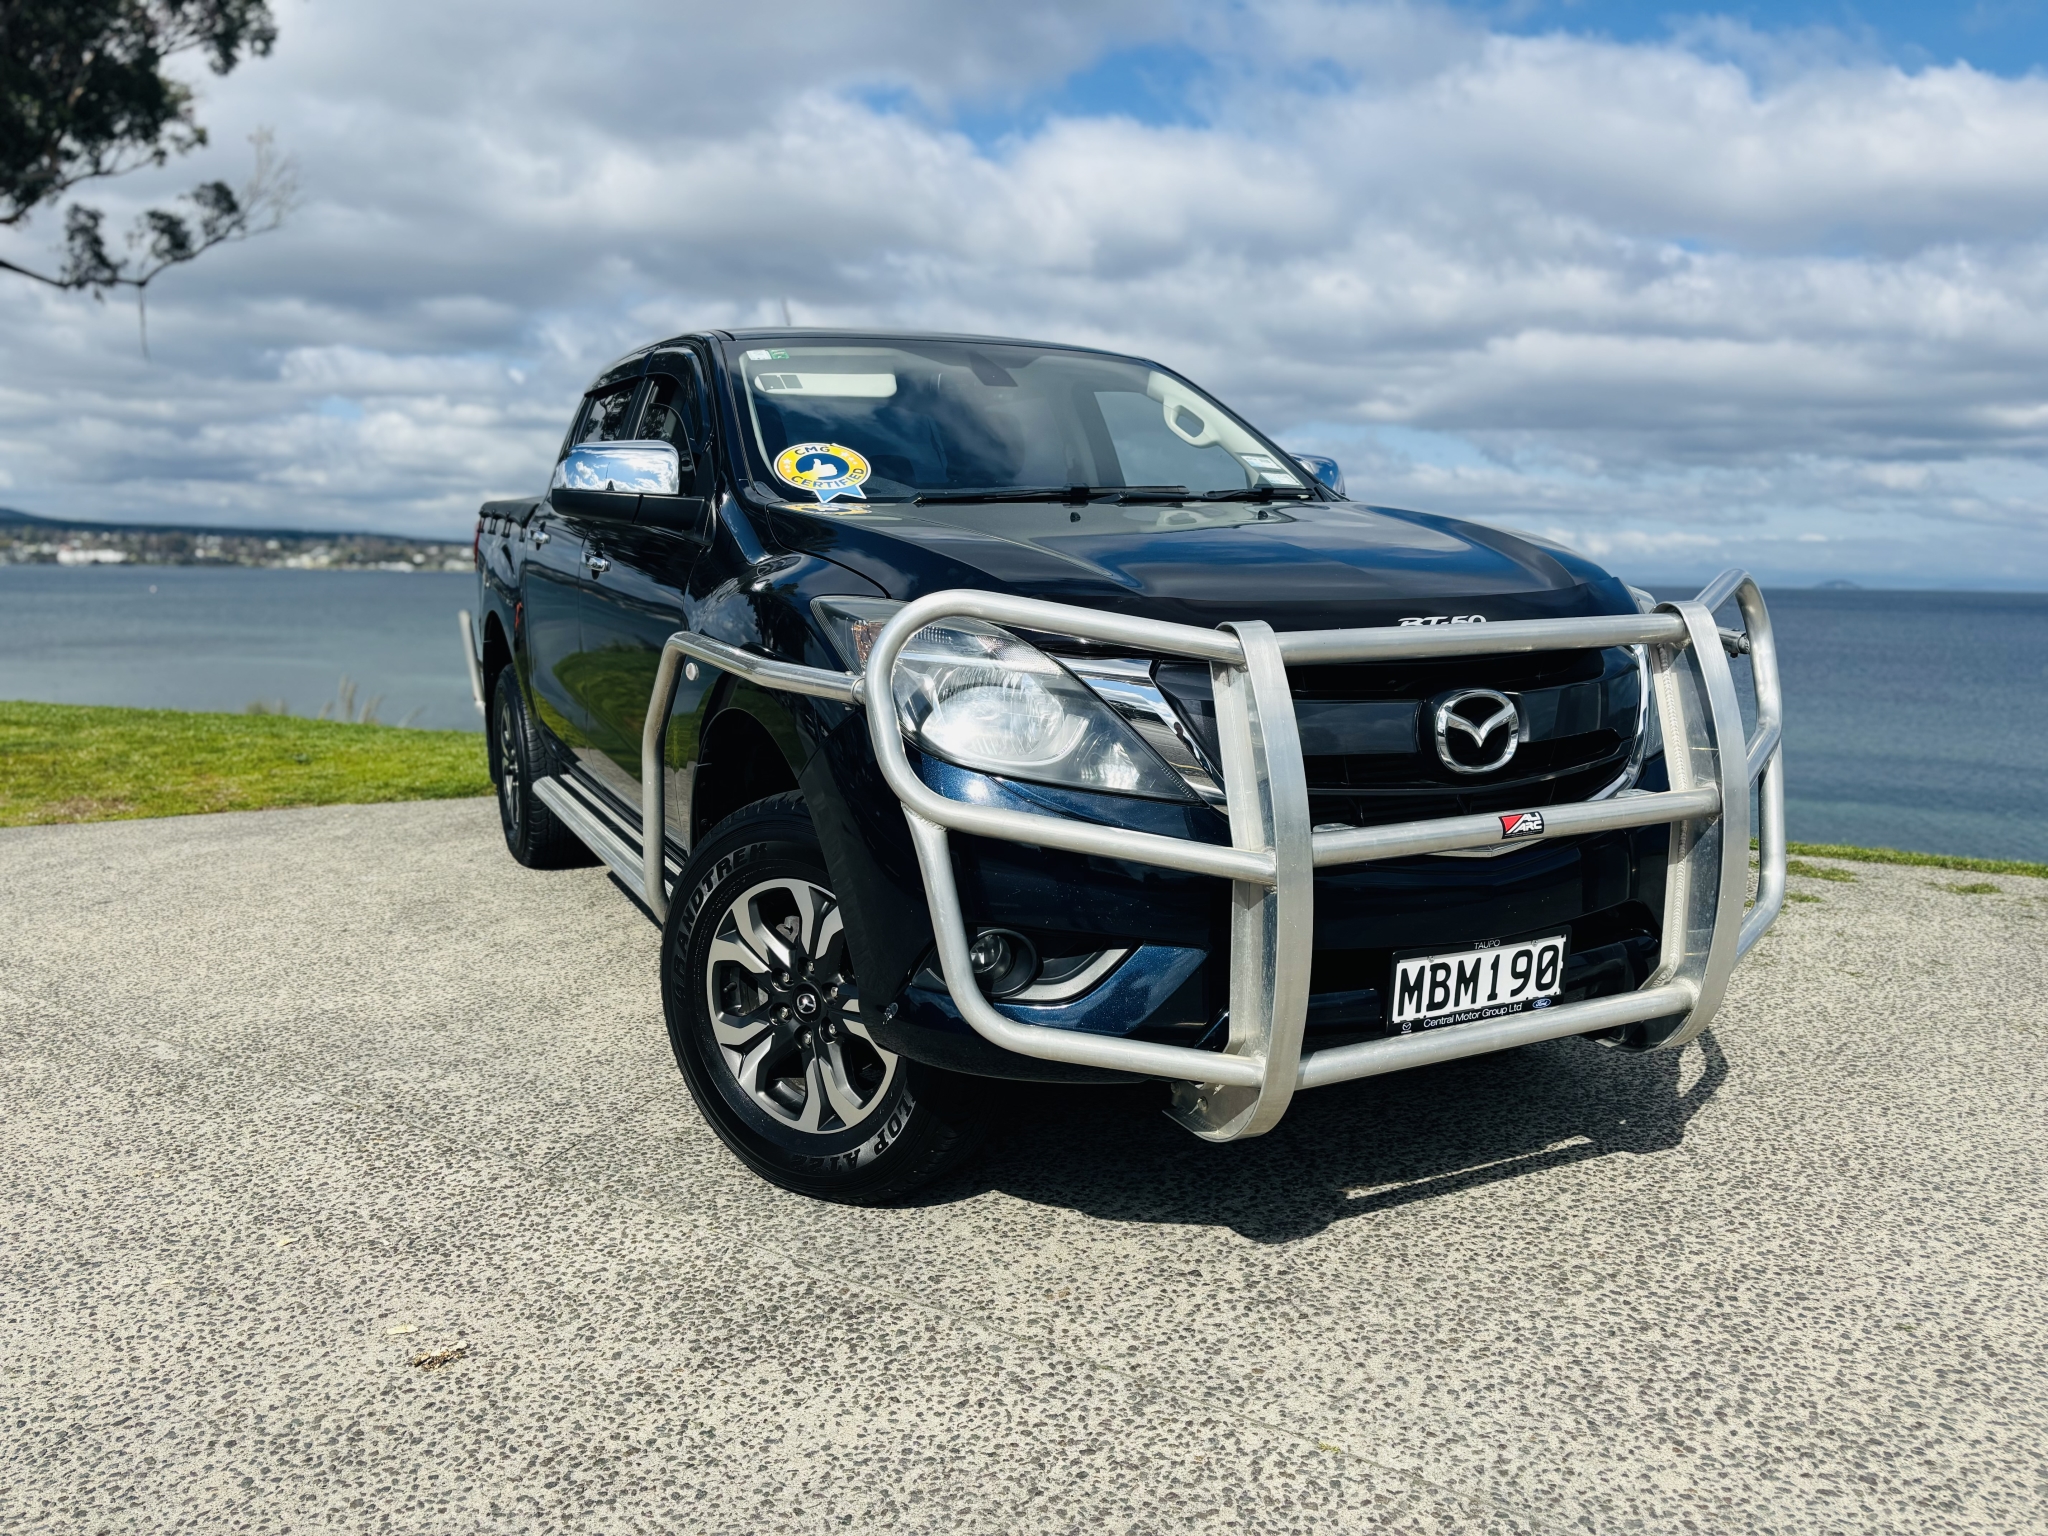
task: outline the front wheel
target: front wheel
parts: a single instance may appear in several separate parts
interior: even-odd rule
[[[978,1138],[974,1083],[883,1050],[873,1040],[848,951],[843,918],[809,815],[796,795],[781,795],[749,806],[721,823],[693,853],[678,882],[664,935],[661,985],[667,1022],[678,1065],[700,1110],[729,1148],[762,1177],[794,1192],[835,1201],[870,1205],[901,1196],[957,1165]]]

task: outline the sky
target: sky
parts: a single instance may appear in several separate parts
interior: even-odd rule
[[[643,342],[694,328],[780,321],[966,331],[1088,343],[1150,356],[1188,373],[1293,449],[1337,456],[1355,499],[1480,519],[1566,541],[1635,581],[1689,578],[1741,563],[1771,582],[2048,587],[2048,0],[1676,8],[1601,0],[1482,4],[1094,0],[997,7],[924,0],[778,0],[754,6],[277,0],[277,51],[219,79],[190,64],[211,147],[93,194],[115,218],[206,178],[242,179],[260,128],[295,162],[300,198],[284,227],[165,276],[153,291],[146,361],[132,303],[50,292],[0,274],[0,504],[52,516],[467,535],[480,500],[541,490],[575,399],[604,363]],[[48,260],[60,223],[50,212],[0,243],[9,260]]]

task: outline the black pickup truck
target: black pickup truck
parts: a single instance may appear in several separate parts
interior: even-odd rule
[[[1581,1035],[1625,1051],[1680,1047],[1707,1025],[1736,961],[1776,915],[1784,883],[1778,687],[1768,616],[1754,582],[1731,571],[1690,602],[1658,604],[1569,550],[1526,534],[1348,501],[1335,463],[1289,453],[1168,367],[1097,350],[991,338],[789,330],[704,332],[657,342],[605,369],[578,405],[545,496],[485,504],[477,532],[480,608],[462,622],[509,850],[534,868],[603,860],[663,928],[662,988],[669,1035],[689,1091],[726,1144],[767,1179],[825,1199],[878,1202],[937,1175],[976,1139],[979,1079],[1164,1083],[1169,1114],[1218,1142],[1269,1130],[1297,1090],[1538,1040]],[[1753,725],[1735,683],[1749,669]]]

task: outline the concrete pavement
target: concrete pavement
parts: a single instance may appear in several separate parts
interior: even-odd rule
[[[1680,1056],[1633,1058],[1572,1041],[1307,1094],[1272,1136],[1210,1148],[1167,1123],[1154,1090],[1025,1090],[986,1159],[910,1208],[870,1212],[809,1204],[748,1176],[695,1116],[660,1025],[653,930],[599,870],[529,873],[504,856],[488,801],[300,811],[0,832],[0,1530],[13,1531],[2048,1531],[2048,1177],[2043,991],[2048,972],[2048,883],[1914,870],[1849,865],[1853,883],[1812,881],[1740,975],[1712,1035]]]

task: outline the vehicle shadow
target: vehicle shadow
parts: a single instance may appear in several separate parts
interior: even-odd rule
[[[934,1204],[990,1190],[1115,1221],[1222,1225],[1255,1242],[1283,1243],[1318,1234],[1333,1223],[1600,1157],[1651,1154],[1679,1147],[1689,1122],[1729,1076],[1727,1059],[1710,1031],[1682,1052],[1627,1054],[1579,1040],[1557,1041],[1302,1093],[1278,1128],[1264,1137],[1225,1145],[1204,1144],[1165,1117],[1163,1085],[1091,1089],[1012,1084],[1001,1090],[1003,1113],[984,1159],[975,1169],[928,1192]]]

